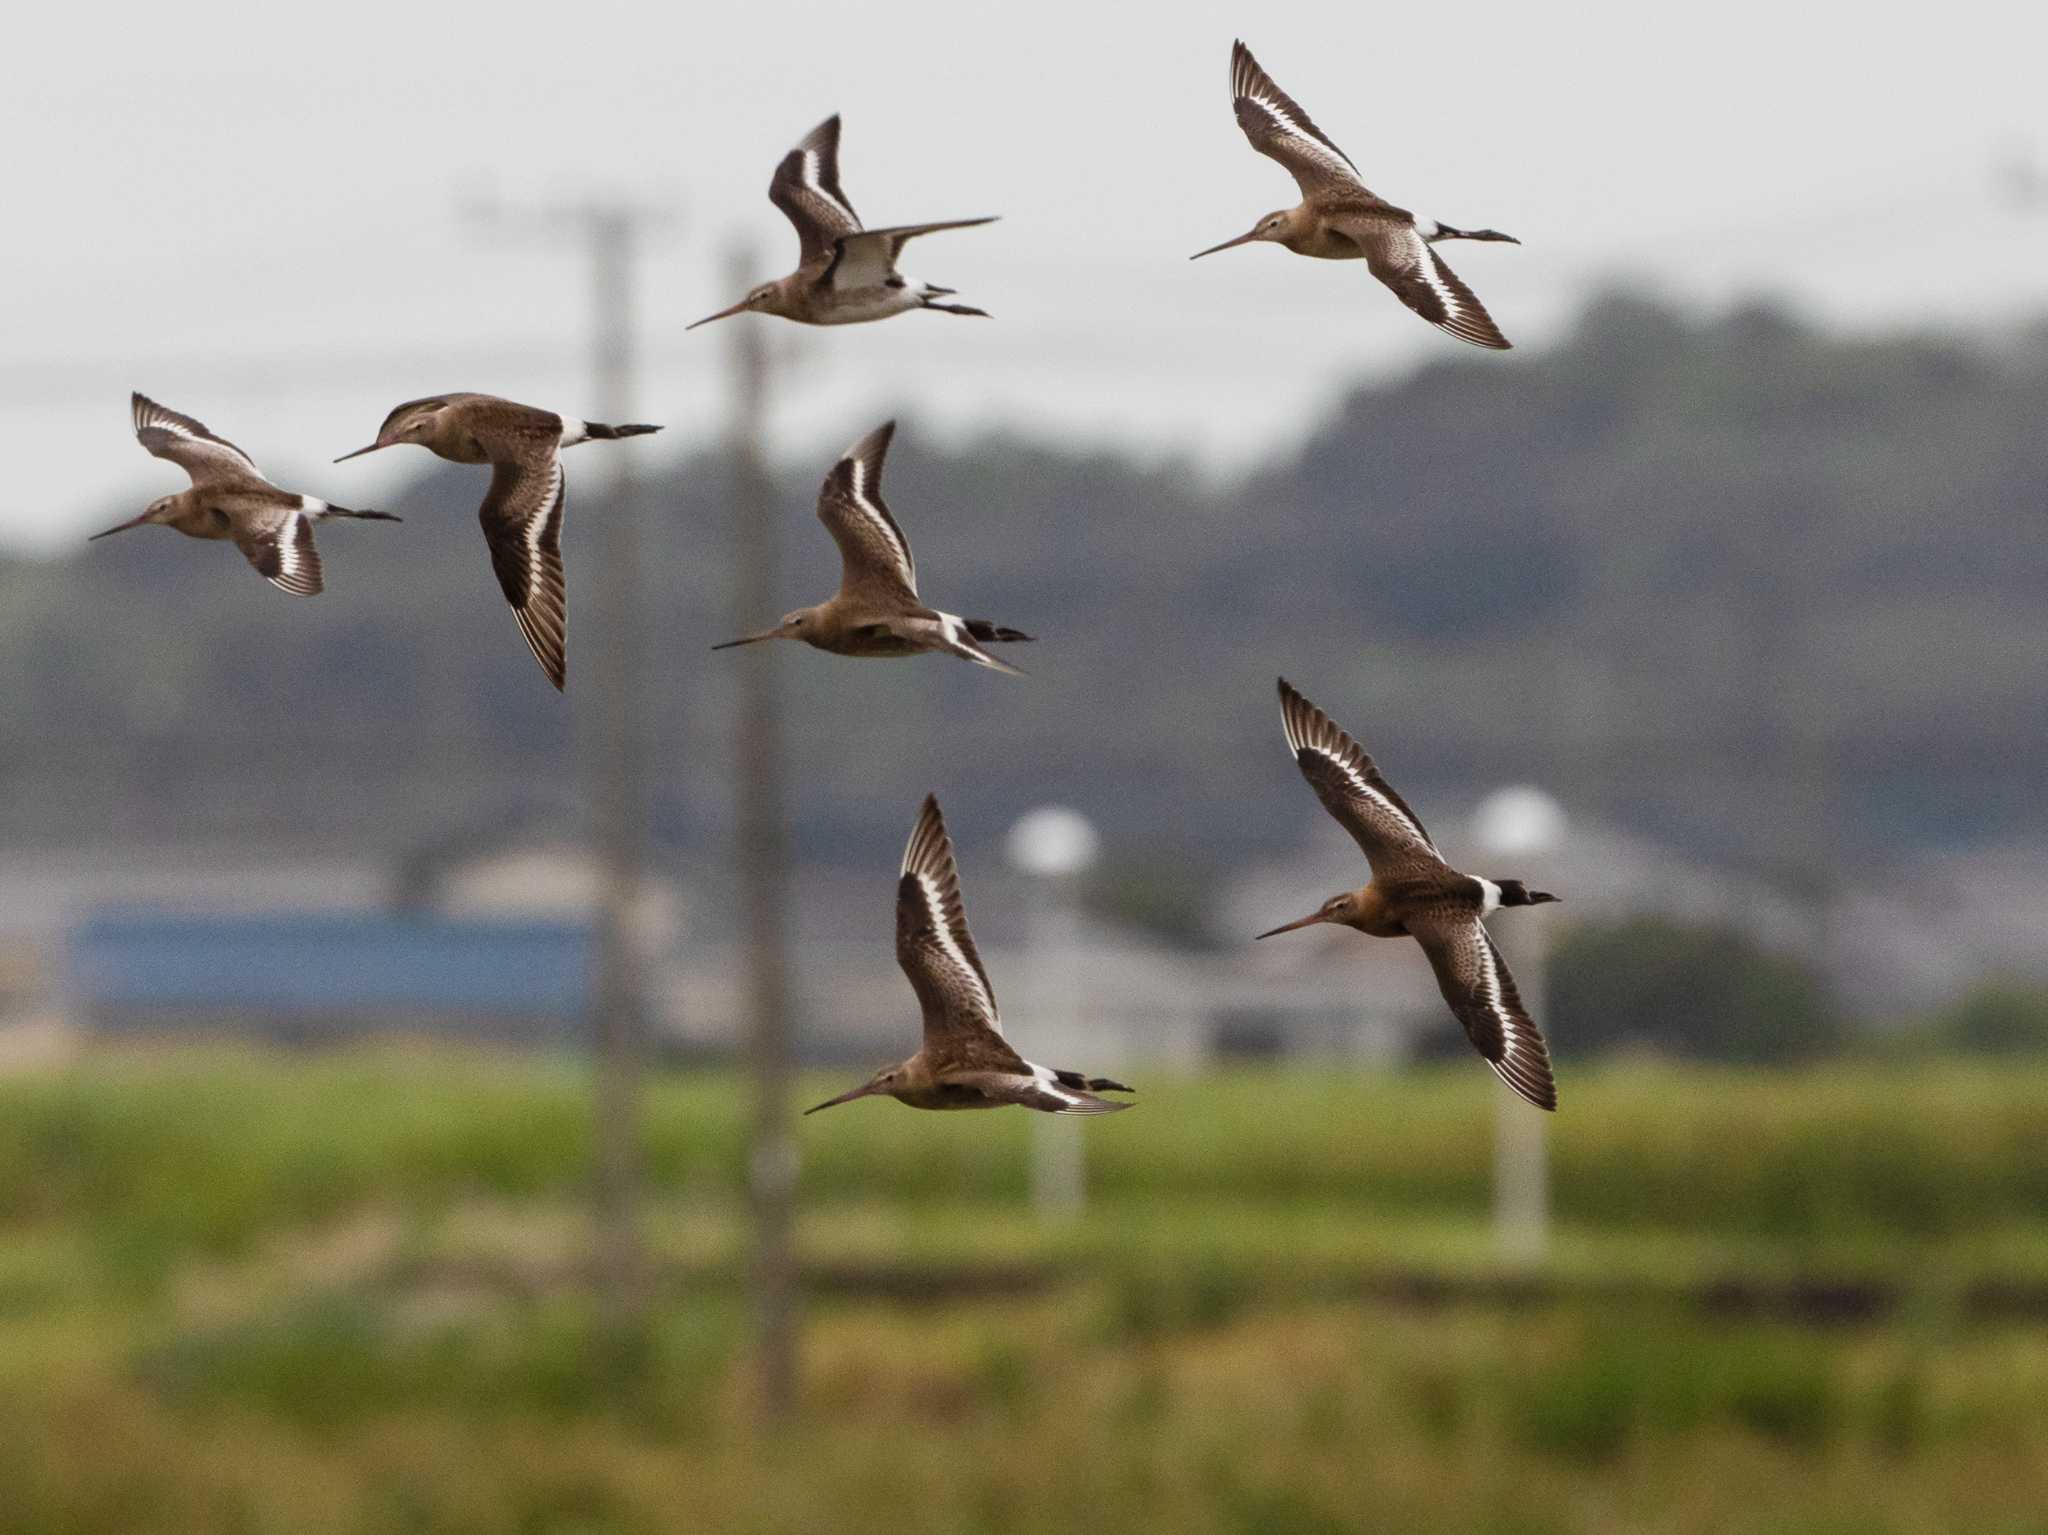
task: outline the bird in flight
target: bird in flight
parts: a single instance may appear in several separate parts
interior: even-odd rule
[[[372,444],[336,459],[337,463],[391,446],[413,443],[444,459],[465,464],[492,464],[494,476],[478,513],[496,574],[524,637],[554,688],[563,690],[566,682],[566,592],[560,545],[566,505],[566,483],[558,456],[560,449],[586,441],[628,438],[661,430],[648,424],[611,425],[585,421],[486,394],[454,393],[404,402],[389,413]]]
[[[1006,1040],[993,991],[967,923],[953,848],[935,797],[926,796],[900,866],[896,905],[897,957],[922,1007],[923,1046],[909,1059],[876,1072],[867,1082],[805,1111],[811,1113],[869,1096],[890,1096],[911,1107],[927,1109],[981,1109],[1015,1105],[1050,1113],[1088,1115],[1117,1112],[1133,1105],[1098,1096],[1105,1092],[1133,1092],[1114,1080],[1040,1066],[1024,1059]]]
[[[857,657],[896,657],[928,652],[946,653],[1013,675],[1019,670],[987,653],[983,644],[1031,641],[1032,636],[982,619],[966,619],[927,606],[918,596],[915,564],[907,540],[881,496],[882,467],[896,426],[892,420],[866,435],[839,459],[821,486],[816,512],[842,553],[842,579],[838,591],[827,602],[791,612],[775,627],[712,647],[725,649],[777,638],[798,639],[825,651]]]
[[[1374,937],[1413,937],[1428,957],[1443,997],[1476,1049],[1511,1090],[1541,1109],[1555,1110],[1557,1095],[1545,1040],[1523,1005],[1510,972],[1483,923],[1498,908],[1555,902],[1559,897],[1512,879],[1495,880],[1459,873],[1448,864],[1420,822],[1362,747],[1283,678],[1278,682],[1285,738],[1300,770],[1332,817],[1358,842],[1371,867],[1372,879],[1364,886],[1334,895],[1313,913],[1257,936],[1262,939],[1318,924],[1340,924]]]
[[[88,542],[143,525],[163,525],[194,538],[233,541],[259,574],[292,595],[313,596],[324,590],[324,574],[313,532],[314,522],[331,518],[400,521],[388,512],[352,510],[278,488],[262,476],[248,454],[193,419],[133,392],[131,409],[134,433],[144,449],[185,469],[192,483],[189,490],[157,499],[139,516],[90,536]]]
[[[922,235],[994,222],[992,216],[865,230],[842,188],[837,167],[841,120],[836,114],[820,124],[782,159],[770,183],[769,198],[794,226],[800,242],[799,268],[791,274],[755,287],[740,302],[691,324],[690,329],[751,310],[814,325],[836,325],[878,320],[918,308],[986,318],[983,309],[941,301],[954,295],[955,290],[906,280],[895,267],[907,242]]]
[[[1364,259],[1372,274],[1421,317],[1459,339],[1481,347],[1504,350],[1511,346],[1475,295],[1435,251],[1437,242],[1460,239],[1520,244],[1513,237],[1492,229],[1467,230],[1425,219],[1383,200],[1365,187],[1352,161],[1261,68],[1241,40],[1232,51],[1231,84],[1237,121],[1254,149],[1285,166],[1300,188],[1303,200],[1295,207],[1267,214],[1244,234],[1195,254],[1193,260],[1247,243],[1275,242],[1297,254],[1324,259]]]

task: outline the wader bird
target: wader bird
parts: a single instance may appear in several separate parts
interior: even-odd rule
[[[647,424],[611,425],[583,421],[485,394],[456,393],[402,403],[387,416],[374,443],[334,460],[338,462],[392,446],[413,442],[454,463],[493,465],[494,473],[479,515],[497,577],[525,638],[552,684],[560,691],[566,684],[566,597],[560,545],[566,502],[565,480],[558,458],[559,449],[593,439],[618,439],[656,432],[662,428]]]
[[[774,628],[711,647],[724,649],[776,638],[798,639],[822,650],[857,657],[899,657],[934,650],[1015,675],[1018,669],[989,655],[978,643],[1025,642],[1033,637],[982,619],[965,619],[926,606],[917,595],[915,564],[908,543],[880,495],[883,463],[896,426],[892,420],[861,439],[836,463],[820,490],[816,512],[840,549],[843,575],[838,592],[825,603],[791,612]]]
[[[1382,200],[1364,186],[1352,162],[1260,67],[1241,40],[1233,46],[1231,80],[1236,117],[1253,148],[1282,164],[1296,180],[1304,199],[1298,206],[1266,215],[1249,232],[1198,253],[1190,260],[1251,242],[1277,242],[1296,254],[1326,259],[1365,259],[1372,274],[1422,317],[1457,338],[1479,346],[1504,350],[1511,347],[1473,293],[1435,252],[1435,242],[1456,239],[1521,243],[1493,229],[1465,230],[1422,218]]]
[[[260,574],[288,593],[310,597],[323,591],[323,570],[313,535],[313,522],[329,518],[400,521],[387,512],[351,510],[277,488],[262,477],[247,454],[194,420],[134,392],[130,401],[136,438],[150,453],[185,468],[193,484],[190,490],[156,500],[139,516],[92,536],[93,540],[143,525],[160,524],[195,538],[233,541]]]
[[[1330,814],[1352,835],[1367,856],[1374,877],[1366,886],[1331,897],[1313,914],[1258,935],[1261,939],[1320,923],[1343,925],[1375,937],[1413,936],[1430,960],[1442,994],[1475,1047],[1510,1088],[1540,1109],[1555,1110],[1557,1097],[1545,1040],[1523,1007],[1512,977],[1482,922],[1498,908],[1554,902],[1559,898],[1515,880],[1496,881],[1460,873],[1448,865],[1419,821],[1359,744],[1282,679],[1279,683],[1285,737],[1301,771]]]
[[[688,329],[751,310],[809,324],[834,325],[877,320],[917,308],[986,318],[982,309],[936,301],[954,295],[954,289],[907,282],[895,269],[905,243],[921,235],[994,222],[993,216],[865,230],[841,187],[838,168],[840,119],[836,114],[819,125],[782,159],[770,183],[769,198],[794,225],[800,241],[800,266],[792,274],[754,288],[742,301],[692,324]]]
[[[927,795],[903,858],[897,896],[897,958],[922,1006],[923,1048],[903,1063],[882,1069],[864,1084],[805,1111],[811,1113],[868,1096],[890,1096],[911,1107],[929,1109],[980,1109],[1012,1104],[1045,1112],[1083,1115],[1115,1112],[1133,1106],[1099,1097],[1100,1091],[1133,1092],[1118,1082],[1040,1066],[1023,1059],[1005,1040],[992,989],[967,925],[953,850],[936,799]]]

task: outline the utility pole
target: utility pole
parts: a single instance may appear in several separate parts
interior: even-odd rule
[[[749,1193],[756,1232],[752,1262],[760,1413],[771,1427],[788,1419],[796,1404],[798,1381],[797,1275],[793,1244],[798,1157],[791,1119],[792,1027],[786,933],[790,890],[779,645],[757,646],[739,668],[739,718],[735,735],[736,859],[746,952],[750,1019],[748,1047],[754,1094]],[[743,318],[730,329],[734,403],[728,445],[733,477],[735,629],[744,631],[775,606],[779,585],[779,539],[763,441],[771,363],[768,327]],[[751,252],[742,245],[731,254],[731,282],[743,290],[755,269]]]
[[[642,611],[640,500],[634,471],[635,445],[629,439],[591,456],[590,470],[607,474],[608,511],[599,521],[591,610],[575,628],[588,663],[572,669],[580,711],[583,784],[597,877],[590,1032],[595,1056],[593,1230],[601,1318],[612,1369],[623,1379],[634,1370],[645,1327],[649,1270],[639,1220],[642,1187],[641,1100],[646,1061],[647,1006],[642,904],[649,827],[648,752],[642,711],[645,635]],[[572,235],[585,247],[591,270],[593,418],[615,423],[639,420],[633,262],[645,235],[675,215],[614,200],[594,199],[514,216],[495,206],[471,209],[472,220],[498,239],[510,234]]]
[[[1549,1236],[1548,1115],[1496,1082],[1494,1217],[1496,1251],[1501,1258],[1519,1265],[1539,1265],[1547,1256]],[[1481,802],[1473,817],[1473,841],[1488,859],[1537,860],[1530,877],[1541,875],[1541,860],[1562,844],[1567,821],[1562,807],[1546,793],[1525,784],[1500,788]],[[1494,936],[1514,976],[1526,1009],[1541,1024],[1547,1015],[1549,955],[1548,912],[1541,906],[1519,916]]]
[[[1099,838],[1092,825],[1074,809],[1051,804],[1029,811],[1012,826],[1005,846],[1010,864],[1030,877],[1034,888],[1026,940],[1031,994],[1038,1021],[1033,1034],[1049,1053],[1057,1037],[1039,1031],[1058,1029],[1078,1037],[1086,1029],[1075,1021],[1078,986],[1074,971],[1080,955],[1080,926],[1076,905],[1078,881],[1098,856]],[[1085,1212],[1087,1188],[1084,1121],[1062,1115],[1032,1114],[1030,1185],[1032,1204],[1042,1221],[1069,1222]]]

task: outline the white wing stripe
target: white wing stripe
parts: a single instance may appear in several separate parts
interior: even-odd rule
[[[800,176],[803,185],[832,207],[838,210],[858,228],[859,221],[846,204],[827,190],[822,183],[821,174],[823,157],[820,152],[814,149],[802,151]]]
[[[1500,1067],[1504,1067],[1534,1053],[1532,1042],[1520,1019],[1504,1004],[1496,953],[1493,945],[1486,939],[1482,930],[1479,936],[1479,954],[1482,991],[1489,1008],[1502,1027],[1505,1047]]]
[[[1437,257],[1417,234],[1410,243],[1410,259],[1415,262],[1423,279],[1443,304],[1448,316],[1455,319],[1462,319],[1467,316],[1463,299],[1450,284],[1444,280]]]
[[[210,451],[222,452],[243,464],[253,473],[259,472],[254,462],[246,452],[220,438],[196,432],[185,421],[153,401],[138,401],[133,412],[133,424],[136,432],[153,426],[185,441],[194,443]]]
[[[1056,1076],[1050,1069],[1038,1064],[1028,1063],[1033,1078],[1044,1093],[1070,1106],[1077,1106],[1083,1101],[1080,1097],[1065,1089],[1059,1084]]]
[[[958,968],[979,999],[982,1010],[989,1023],[1000,1030],[1000,1025],[994,1002],[981,980],[979,970],[968,958],[959,945],[945,916],[939,888],[931,876],[921,871],[909,871],[913,873],[923,897],[931,927],[941,948]]]
[[[529,555],[529,598],[540,585],[542,551],[541,546],[546,527],[561,494],[563,477],[560,463],[552,462],[549,489],[533,516],[529,518],[521,533]]]
[[[1297,754],[1304,749],[1311,750],[1338,769],[1357,793],[1382,807],[1413,834],[1419,842],[1433,853],[1437,852],[1434,843],[1412,817],[1368,782],[1351,762],[1327,739],[1305,739],[1297,730],[1291,709],[1283,709],[1283,733],[1291,753]],[[1319,721],[1318,737],[1335,731],[1334,723],[1324,718]],[[1300,699],[1303,707],[1312,708],[1305,699]]]
[[[1247,98],[1256,106],[1265,112],[1276,128],[1287,136],[1302,142],[1319,158],[1328,155],[1327,147],[1300,128],[1287,114],[1279,104],[1263,96],[1254,95]]]
[[[1310,157],[1347,179],[1356,180],[1356,170],[1345,156],[1297,124],[1277,102],[1258,94],[1247,94],[1244,98],[1265,113],[1274,127]]]
[[[1428,839],[1422,835],[1421,829],[1390,800],[1362,777],[1350,763],[1324,747],[1318,745],[1310,748],[1339,770],[1356,793],[1382,807],[1420,840],[1427,843]]]
[[[869,495],[869,467],[865,459],[850,458],[850,487],[852,499],[894,550],[903,575],[914,587],[914,566],[907,546]]]

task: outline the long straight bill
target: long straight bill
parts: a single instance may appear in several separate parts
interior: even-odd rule
[[[1256,238],[1258,231],[1254,230],[1194,254],[1188,259],[1193,260],[1250,242]]]
[[[712,646],[712,650],[721,650],[751,644],[782,636],[782,628],[778,628],[751,634]]]
[[[1318,911],[1295,921],[1287,923],[1261,934],[1255,936],[1258,940],[1301,929],[1325,920],[1322,912]]]
[[[874,1094],[876,1090],[874,1083],[868,1082],[804,1111],[805,1116],[811,1114]]]
[[[150,519],[146,513],[100,532],[89,536],[87,541],[92,541],[147,524]]]
[[[686,332],[718,320],[739,314],[749,308],[746,299],[730,307],[696,321],[685,327]]]

